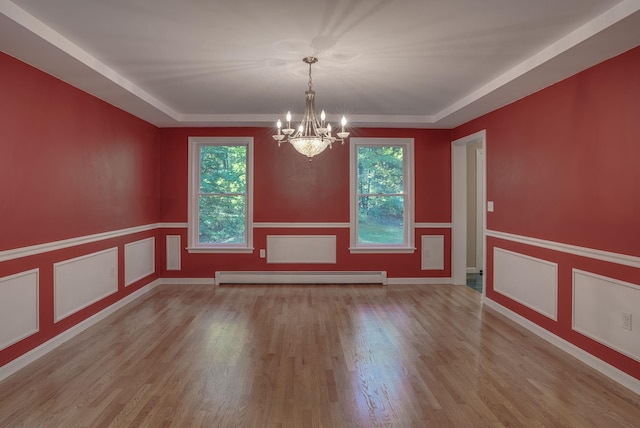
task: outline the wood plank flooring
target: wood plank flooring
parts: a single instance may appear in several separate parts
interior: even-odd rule
[[[498,427],[640,427],[640,397],[622,387],[480,304],[480,294],[464,286],[437,285],[411,286],[232,286],[163,285],[98,323],[0,384],[0,427]]]

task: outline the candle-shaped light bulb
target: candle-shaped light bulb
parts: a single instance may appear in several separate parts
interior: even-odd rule
[[[278,135],[280,135],[281,131],[281,128],[282,124],[280,119],[278,119],[277,124]]]
[[[291,115],[290,111],[288,111],[286,116],[287,124],[287,128],[290,128],[291,116]]]
[[[298,129],[299,132],[302,133],[304,129],[302,124],[301,124]]]
[[[325,112],[323,109],[321,112],[321,123],[323,127],[325,122],[326,117]]]
[[[347,121],[345,116],[343,116],[341,120],[341,123],[342,127],[341,131],[344,132],[344,128],[346,125]]]
[[[331,136],[331,130],[332,132],[331,124],[328,124],[327,127],[327,135],[330,136]]]

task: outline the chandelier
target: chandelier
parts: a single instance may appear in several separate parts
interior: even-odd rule
[[[310,56],[303,58],[303,62],[309,65],[309,74],[308,89],[305,93],[306,102],[305,109],[302,119],[297,129],[291,128],[291,113],[287,111],[286,120],[286,128],[282,129],[282,124],[281,120],[277,120],[277,134],[272,136],[277,141],[279,146],[284,142],[288,142],[300,153],[307,156],[310,161],[312,157],[321,153],[328,147],[331,147],[335,141],[339,141],[344,144],[344,140],[349,136],[349,132],[345,132],[345,128],[347,121],[343,115],[341,122],[341,132],[337,132],[335,138],[332,134],[332,129],[331,124],[326,122],[326,116],[324,110],[321,112],[320,119],[316,117],[314,100],[315,92],[312,88],[312,83],[311,66],[318,61],[317,57]]]

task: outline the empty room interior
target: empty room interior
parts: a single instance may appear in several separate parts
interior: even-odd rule
[[[637,427],[640,421],[640,0],[468,0],[198,1],[0,0],[0,427],[496,427],[500,426]]]

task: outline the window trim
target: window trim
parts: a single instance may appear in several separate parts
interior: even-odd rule
[[[187,249],[189,253],[253,253],[253,181],[254,163],[253,148],[253,137],[188,137],[188,194]],[[200,148],[211,145],[228,146],[246,146],[247,150],[246,211],[245,227],[246,241],[241,244],[198,244],[198,218],[199,214],[198,205],[198,190],[200,165],[199,158]]]
[[[414,142],[414,138],[379,138],[351,137],[350,142],[350,244],[349,253],[415,253],[415,242],[414,203],[415,205]],[[358,244],[358,237],[357,176],[357,148],[361,146],[369,147],[382,146],[400,146],[404,148],[403,168],[405,201],[404,214],[405,212],[404,227],[405,241],[401,244]]]

